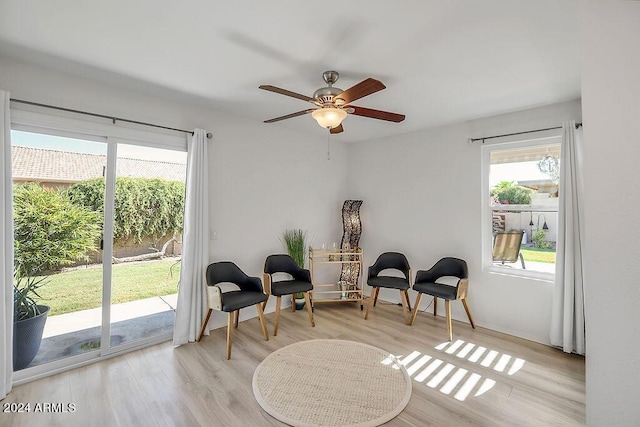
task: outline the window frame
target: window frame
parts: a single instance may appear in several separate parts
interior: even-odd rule
[[[492,219],[494,210],[489,203],[490,198],[489,177],[491,163],[491,152],[527,147],[538,146],[556,145],[562,143],[562,138],[559,132],[547,133],[538,137],[523,139],[515,139],[484,144],[481,148],[481,185],[482,235],[481,239],[482,251],[482,270],[490,273],[532,279],[547,282],[555,282],[555,273],[551,273],[531,270],[511,269],[494,265],[492,252],[493,244]],[[530,208],[527,207],[526,211],[533,211],[548,212],[548,207],[540,207],[536,210],[534,205]],[[513,205],[510,210],[523,210],[521,205]],[[560,215],[560,206],[557,213]]]

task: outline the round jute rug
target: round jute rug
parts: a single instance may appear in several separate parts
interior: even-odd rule
[[[323,339],[304,341],[292,344],[276,351],[263,360],[253,374],[253,389],[255,398],[264,410],[276,419],[293,426],[376,426],[391,420],[405,408],[411,396],[411,380],[406,370],[390,353],[376,347],[351,341]]]

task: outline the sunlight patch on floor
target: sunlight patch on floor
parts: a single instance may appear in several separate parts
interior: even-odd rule
[[[381,363],[392,364],[405,367],[409,376],[419,383],[424,383],[429,387],[435,389],[446,395],[452,395],[456,400],[465,401],[469,396],[478,397],[489,391],[496,385],[496,381],[480,374],[444,361],[433,356],[417,351],[413,351],[406,356],[400,355],[390,355]],[[435,350],[462,359],[498,373],[513,375],[521,370],[525,364],[525,360],[502,352],[462,340],[457,340],[453,342],[444,342],[434,347]]]

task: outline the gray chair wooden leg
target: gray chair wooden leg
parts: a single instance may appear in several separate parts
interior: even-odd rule
[[[449,300],[445,300],[445,304],[446,318],[448,335],[449,341],[452,341],[452,324],[451,313],[450,302]]]
[[[409,311],[411,312],[412,308],[410,302],[409,296],[408,294],[408,290],[404,290],[403,293],[404,291],[405,298],[407,302],[407,306]]]
[[[373,287],[369,298],[369,302],[366,307],[364,319],[366,320],[368,317],[369,311],[371,307],[375,306],[375,302],[377,299],[377,294],[379,290],[379,288],[377,287]]]
[[[233,312],[229,312],[228,315],[227,337],[227,359],[228,361],[231,357],[231,352],[232,340],[234,325],[234,316]]]
[[[260,304],[256,304],[256,307],[261,326],[264,337],[267,342],[269,340],[268,333],[264,316],[262,305],[262,303],[258,303]]]
[[[208,309],[207,315],[206,316],[202,324],[199,335],[197,341],[200,341],[204,333],[206,326],[207,325],[211,315],[212,309]]]
[[[410,323],[410,317],[409,319],[410,313],[407,307],[409,304],[407,300],[408,300],[408,295],[406,291],[400,290],[401,302],[402,308],[403,310],[404,320],[407,325]]]
[[[273,337],[277,336],[278,325],[280,316],[281,304],[281,296],[277,296],[276,303],[276,307],[274,325],[274,330]]]
[[[462,302],[469,320],[472,327],[473,328],[475,329],[475,325],[472,317],[471,312],[469,308],[467,303],[466,298],[460,300],[462,301]]]
[[[419,308],[423,294],[419,292],[418,293],[415,304],[414,303],[413,313],[412,313],[410,325],[413,325],[415,321]]]

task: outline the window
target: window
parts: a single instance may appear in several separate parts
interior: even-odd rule
[[[555,274],[556,239],[558,227],[558,207],[560,160],[560,136],[540,139],[483,146],[483,225],[483,256],[485,269],[503,273],[552,280]]]

